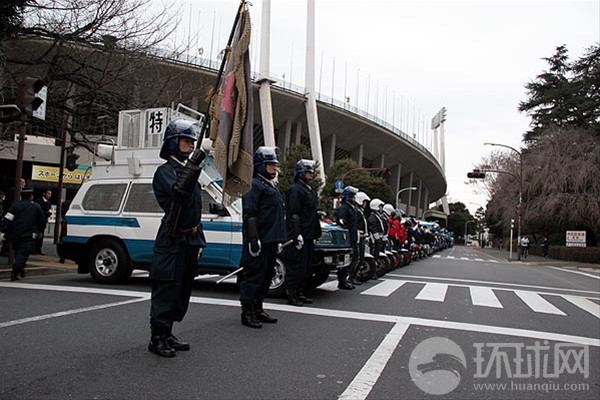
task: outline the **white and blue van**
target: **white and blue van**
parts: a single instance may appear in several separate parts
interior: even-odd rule
[[[156,168],[164,162],[158,156],[166,121],[178,117],[192,118],[181,105],[175,111],[169,108],[121,111],[119,120],[118,141],[116,145],[98,144],[96,152],[100,157],[93,162],[91,179],[82,185],[70,205],[63,224],[58,250],[60,257],[78,262],[78,273],[90,273],[95,280],[102,283],[116,283],[127,279],[134,269],[148,270],[151,262],[154,241],[163,213],[154,196],[152,188],[152,178]],[[208,244],[199,260],[200,273],[226,275],[239,268],[242,248],[242,220],[240,199],[225,207],[222,202],[222,180],[209,157],[200,177],[203,198],[202,223]],[[348,231],[337,226],[322,223],[323,234],[315,243],[313,258],[313,284],[317,287],[327,280],[331,270],[349,265],[351,252]],[[281,294],[284,288],[285,276],[285,263],[279,259],[271,288],[271,295]],[[159,112],[164,122],[162,130],[153,130],[152,124]],[[202,119],[198,113],[195,119]]]

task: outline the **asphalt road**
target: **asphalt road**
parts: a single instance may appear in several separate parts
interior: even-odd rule
[[[382,279],[368,282],[352,291],[338,291],[334,282],[326,283],[316,292],[314,305],[299,308],[286,305],[284,299],[269,299],[265,307],[280,323],[255,330],[240,326],[236,284],[229,281],[216,285],[217,276],[197,279],[190,308],[184,321],[175,327],[176,335],[190,342],[193,348],[172,359],[159,358],[147,351],[150,283],[144,273],[135,272],[128,284],[109,286],[95,284],[90,277],[69,271],[46,275],[33,275],[15,283],[0,279],[0,346],[2,365],[0,376],[0,399],[38,398],[43,399],[139,399],[368,399],[433,398],[598,399],[600,395],[600,277],[598,272],[551,267],[538,263],[511,263],[490,253],[457,246],[392,272]]]

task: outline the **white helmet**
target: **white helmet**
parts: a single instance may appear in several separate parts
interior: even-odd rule
[[[388,203],[383,206],[383,211],[389,216],[391,216],[392,212],[394,212],[395,211],[393,206],[392,205]]]
[[[372,200],[371,200],[369,205],[371,210],[377,211],[379,208],[379,207],[384,205],[385,203],[381,200],[377,198],[376,198]]]
[[[369,201],[371,200],[369,196],[364,192],[358,192],[356,196],[355,197],[355,202],[360,205],[362,206],[362,205],[365,200]]]

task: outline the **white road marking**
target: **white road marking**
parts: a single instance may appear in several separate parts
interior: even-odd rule
[[[475,261],[483,262],[484,260],[480,258],[475,258]]]
[[[394,280],[383,280],[382,282],[360,293],[366,295],[379,296],[386,297],[402,286],[406,281]]]
[[[436,258],[441,258],[441,255],[434,255],[431,257]]]
[[[582,297],[566,295],[562,295],[561,297],[575,305],[585,311],[588,312],[597,318],[600,318],[600,305],[593,302]]]
[[[0,323],[0,328],[1,328],[33,322],[54,318],[71,315],[75,314],[103,309],[136,303],[139,302],[148,300],[149,296],[146,297],[133,299],[115,303],[104,304],[100,305],[64,311],[32,317],[16,320]]]
[[[452,255],[455,250],[457,248],[453,246],[451,251],[450,252],[449,256],[453,256]]]
[[[312,307],[298,307],[282,304],[264,303],[264,309],[300,314],[329,317],[342,318],[365,321],[394,323],[463,331],[486,333],[501,335],[531,338],[535,339],[578,344],[600,347],[600,339],[557,333],[496,326],[467,323],[444,320],[438,320],[388,315],[335,310]],[[148,294],[140,291],[133,291],[50,285],[20,284],[21,283],[0,282],[0,287],[69,292],[111,295],[118,296],[129,296],[136,297],[135,301],[142,301],[149,298]],[[190,303],[199,304],[225,306],[239,308],[239,301],[213,298],[197,297],[190,298]]]
[[[204,275],[200,275],[195,278],[195,280],[206,280],[211,279],[218,278],[222,275],[214,274],[206,274]]]
[[[350,384],[338,398],[340,400],[365,400],[369,394],[384,370],[389,360],[395,351],[400,341],[410,325],[397,322],[386,336]]]
[[[453,256],[448,255],[446,258],[449,259],[455,259],[455,257]]]
[[[497,308],[503,308],[502,304],[501,304],[491,288],[478,286],[470,286],[469,288],[472,301],[472,304],[476,306],[481,306]]]
[[[558,315],[566,316],[566,314],[553,305],[543,298],[537,293],[528,291],[515,290],[515,294],[529,307],[535,312]]]
[[[597,279],[600,279],[600,275],[596,275],[578,271],[568,270],[561,268],[551,266],[547,266],[545,267],[550,268],[561,271],[566,272],[578,274],[590,277]]]
[[[461,257],[460,260],[465,260],[470,261],[471,259],[467,257]]]
[[[446,293],[448,288],[448,284],[432,283],[427,283],[425,286],[415,298],[417,300],[422,300],[442,302],[445,300]]]
[[[328,291],[335,291],[339,290],[338,287],[338,282],[337,280],[333,280],[325,283],[319,286],[318,289]]]
[[[561,291],[567,291],[584,293],[588,293],[596,295],[600,295],[600,292],[596,291],[592,291],[575,289],[562,288],[530,285],[513,283],[505,282],[485,281],[477,280],[461,279],[453,278],[446,278],[426,276],[422,276],[401,274],[391,274],[389,273],[385,276],[394,277],[404,278],[419,279],[426,279],[448,281],[453,281],[475,283],[480,283],[492,285],[499,285],[519,287],[524,287],[538,289],[545,289]]]

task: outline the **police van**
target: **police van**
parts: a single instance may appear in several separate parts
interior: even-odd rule
[[[94,280],[101,283],[119,283],[130,277],[134,269],[149,270],[155,238],[163,213],[155,198],[152,187],[152,178],[156,169],[165,162],[158,157],[164,131],[171,118],[187,118],[202,122],[202,115],[180,104],[176,109],[165,108],[121,111],[119,117],[117,143],[96,143],[91,179],[82,185],[71,203],[64,219],[58,250],[59,257],[77,262],[79,273],[90,273]],[[226,275],[239,268],[242,250],[242,207],[240,198],[228,205],[223,204],[222,179],[215,168],[210,153],[199,179],[203,198],[202,225],[208,244],[198,262],[200,274]],[[334,225],[322,223],[322,235],[315,243],[312,284],[316,287],[327,281],[331,269],[344,267],[350,263],[351,250],[348,231]],[[278,259],[270,290],[271,295],[283,294],[285,279],[285,262]],[[204,148],[208,150],[208,143],[203,143]]]

